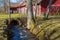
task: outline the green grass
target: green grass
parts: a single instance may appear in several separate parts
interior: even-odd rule
[[[0,29],[1,27],[0,32],[3,31],[1,32],[5,31],[3,29],[6,25],[5,21],[7,21],[5,20],[10,18],[9,16],[11,16],[11,20],[12,19],[14,19],[26,17],[28,16],[24,14],[9,14],[11,15],[7,14],[0,14]],[[3,36],[3,34],[0,34],[0,38],[4,39],[5,39]],[[1,40],[2,39],[0,39],[0,40]]]
[[[23,17],[27,17],[23,14],[9,14],[11,15],[8,14],[0,14],[0,19],[3,19],[1,18],[5,19],[9,18],[11,16],[11,18],[16,18]]]
[[[34,30],[30,30],[32,33],[36,35],[37,38],[38,36],[39,40],[43,40],[46,39],[45,36],[46,34],[45,33],[47,32],[49,36],[49,39],[52,40],[59,40],[60,38],[60,16],[49,16],[49,20],[41,20],[39,16],[37,19],[38,25],[36,26],[34,26],[30,28]],[[42,19],[43,19],[43,18],[42,17]],[[32,24],[31,23],[31,25],[32,25]],[[34,27],[35,28],[33,28],[33,27]]]
[[[30,26],[31,26],[30,32],[31,32],[36,35],[37,38],[38,37],[40,40],[45,40],[43,39],[44,38],[44,35],[46,30],[50,36],[49,38],[52,40],[53,39],[60,35],[59,33],[60,32],[59,30],[60,30],[59,26],[60,27],[60,23],[59,23],[60,22],[60,19],[58,17],[60,17],[60,16],[49,16],[49,18],[53,18],[48,20],[40,20],[43,19],[43,17],[37,17],[36,21],[37,20],[38,24],[37,26],[34,26],[34,22],[33,21],[31,21]],[[9,19],[10,17],[9,17],[9,14],[0,14],[0,29],[2,27],[2,28],[5,27],[5,23],[4,22],[6,19]],[[16,19],[18,18],[22,19],[22,22],[24,20],[24,17],[27,17],[27,15],[26,15],[25,14],[23,15],[23,14],[11,14],[11,18]],[[55,30],[55,29],[57,30],[56,33],[53,33],[51,36],[50,33],[53,32],[53,30]],[[0,35],[0,38],[2,38],[2,35]],[[55,37],[54,35],[56,35]],[[59,37],[57,39],[59,39]],[[37,34],[37,33],[39,33]],[[23,19],[22,18],[23,18]],[[57,29],[56,29],[57,28]],[[58,28],[59,28],[59,29]],[[57,29],[58,29],[58,30]],[[58,34],[57,34],[58,33]]]

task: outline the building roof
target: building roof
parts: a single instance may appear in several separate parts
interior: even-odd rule
[[[21,7],[26,6],[26,0],[25,1],[16,3],[10,3],[10,7]],[[44,1],[46,0],[42,0],[41,6],[46,8],[49,2],[49,0]],[[60,0],[54,0],[53,4],[51,5],[54,6],[60,6]],[[38,5],[40,1],[38,0]],[[9,6],[8,2],[7,5]]]
[[[10,3],[10,7],[20,7],[26,5],[26,2],[20,2],[16,3]]]
[[[23,2],[15,3],[10,3],[10,7],[21,7],[26,6],[27,1],[25,0]],[[38,0],[38,4],[39,2],[39,0]]]
[[[20,3],[10,3],[10,7],[19,7],[20,5]]]
[[[51,6],[60,6],[60,0],[58,0]]]
[[[42,2],[42,7],[41,8],[42,12],[46,13],[48,4],[50,2],[48,0],[44,1],[44,0]],[[51,6],[60,6],[60,0],[53,0],[53,4],[52,2]]]

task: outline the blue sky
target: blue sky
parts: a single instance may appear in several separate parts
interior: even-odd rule
[[[9,1],[16,3],[14,2],[20,1],[21,2],[23,0],[11,0]]]
[[[15,0],[9,0],[12,2],[18,2]]]
[[[10,2],[16,3],[17,1],[20,2],[24,0],[22,0],[10,0]],[[0,1],[0,7],[4,6],[3,5],[3,1],[1,0]]]

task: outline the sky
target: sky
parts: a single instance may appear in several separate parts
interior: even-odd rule
[[[22,0],[10,0],[10,2],[14,3],[24,1]],[[0,7],[4,6],[3,5],[3,0],[0,0]]]
[[[23,0],[11,0],[9,1],[14,3],[18,1],[19,2],[20,1],[21,2]]]
[[[12,2],[18,2],[15,0],[9,0]]]

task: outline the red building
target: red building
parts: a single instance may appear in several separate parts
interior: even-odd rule
[[[15,13],[13,12],[18,13],[26,14],[27,12],[26,2],[22,2],[20,3],[12,3],[10,9],[11,13]],[[48,6],[49,1],[46,0],[46,1],[43,0],[41,6],[38,2],[37,6],[38,4],[37,8],[37,12],[36,15],[39,16],[40,16],[42,12],[46,13],[47,9],[47,4]],[[60,13],[60,0],[57,0],[51,4],[50,13],[48,14]],[[33,8],[33,13],[34,11],[34,6],[32,6]]]
[[[50,12],[49,14],[60,14],[60,0],[54,0],[52,4],[51,3]],[[41,5],[41,10],[42,12],[46,13],[47,9],[47,6],[49,2],[48,0],[47,1],[43,1]]]

